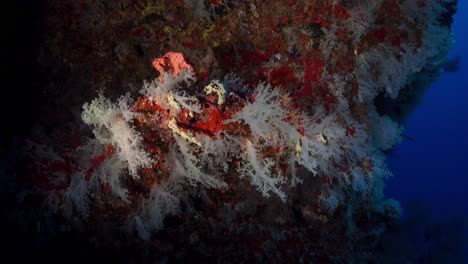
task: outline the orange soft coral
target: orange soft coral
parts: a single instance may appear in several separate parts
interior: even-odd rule
[[[190,65],[186,62],[182,53],[174,52],[167,52],[163,57],[155,59],[152,64],[153,66],[160,74],[161,75],[166,72],[174,75],[178,75],[178,74],[181,70],[186,69],[192,70],[192,66]]]

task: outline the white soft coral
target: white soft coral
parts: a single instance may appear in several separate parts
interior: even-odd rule
[[[279,185],[283,184],[285,181],[283,177],[274,172],[273,167],[275,164],[272,159],[265,158],[260,160],[257,154],[257,151],[252,143],[248,139],[245,144],[246,152],[245,150],[244,164],[237,170],[240,174],[240,177],[249,177],[251,181],[251,184],[255,186],[259,192],[261,192],[264,197],[270,197],[270,192],[274,193],[283,201],[285,201],[286,197],[285,193],[280,189]]]
[[[281,105],[280,99],[285,96],[279,89],[273,89],[270,85],[260,84],[255,88],[255,98],[254,102],[248,104],[231,119],[225,122],[243,122],[249,126],[256,143],[257,143],[262,139],[268,142],[278,143],[282,139],[294,137],[294,135],[298,134],[297,130],[287,122],[285,121],[288,117],[288,112]]]
[[[141,136],[124,120],[132,117],[128,109],[124,112],[101,94],[98,98],[94,99],[90,104],[86,103],[83,107],[82,119],[86,124],[94,126],[93,132],[98,140],[103,144],[110,144],[116,147],[116,152],[120,160],[125,161],[128,167],[129,172],[133,177],[137,177],[138,168],[150,166],[152,162],[152,160],[143,148]],[[125,104],[120,103],[120,107],[125,107]]]

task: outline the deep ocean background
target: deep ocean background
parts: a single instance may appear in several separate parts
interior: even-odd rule
[[[389,156],[389,163],[394,176],[387,181],[385,189],[386,196],[398,200],[402,204],[404,221],[410,222],[414,232],[413,236],[423,235],[422,240],[415,237],[408,237],[416,243],[428,244],[431,240],[437,239],[447,241],[441,244],[452,244],[448,250],[459,251],[463,248],[464,254],[464,263],[468,263],[468,153],[468,22],[468,1],[458,1],[458,10],[454,18],[453,30],[455,43],[449,55],[450,58],[461,58],[458,70],[454,72],[444,72],[441,76],[424,95],[423,100],[410,115],[404,125],[405,129],[404,134],[413,139],[404,139]],[[419,245],[424,248],[428,245]]]

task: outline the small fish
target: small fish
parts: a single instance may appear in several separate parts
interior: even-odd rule
[[[414,142],[415,141],[414,138],[410,136],[405,134],[401,134],[401,136],[405,139],[410,140],[408,141],[413,141]]]
[[[424,235],[424,241],[426,241],[426,242],[431,240],[431,235],[430,231],[426,231]]]
[[[459,71],[461,59],[461,56],[459,55],[453,58],[452,58],[443,65],[443,68],[445,72],[455,72]]]

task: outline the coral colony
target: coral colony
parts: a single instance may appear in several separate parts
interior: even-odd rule
[[[106,237],[115,237],[148,250],[150,257],[156,260],[183,260],[187,258],[233,262],[244,261],[296,261],[319,263],[375,262],[380,235],[400,218],[399,203],[383,198],[383,181],[392,173],[386,168],[385,153],[401,140],[402,127],[375,103],[378,96],[395,101],[412,91],[416,79],[427,78],[446,61],[445,56],[451,45],[451,24],[456,2],[440,0],[309,1],[297,0],[264,1],[196,0],[95,2],[85,1],[58,1],[50,16],[65,20],[69,29],[87,31],[82,41],[107,36],[93,46],[88,64],[97,68],[82,75],[92,80],[99,90],[82,107],[80,126],[87,125],[87,129],[78,129],[66,136],[58,133],[43,141],[30,140],[29,146],[34,193],[43,200],[45,214],[50,214],[64,225],[106,243]],[[122,83],[134,81],[140,71],[152,70],[138,82],[141,88],[113,90],[107,75],[121,73]],[[143,57],[146,64],[137,66],[137,56]],[[105,224],[108,233],[102,236],[97,235]],[[105,50],[113,43],[114,51]],[[76,54],[86,54],[77,47]]]

